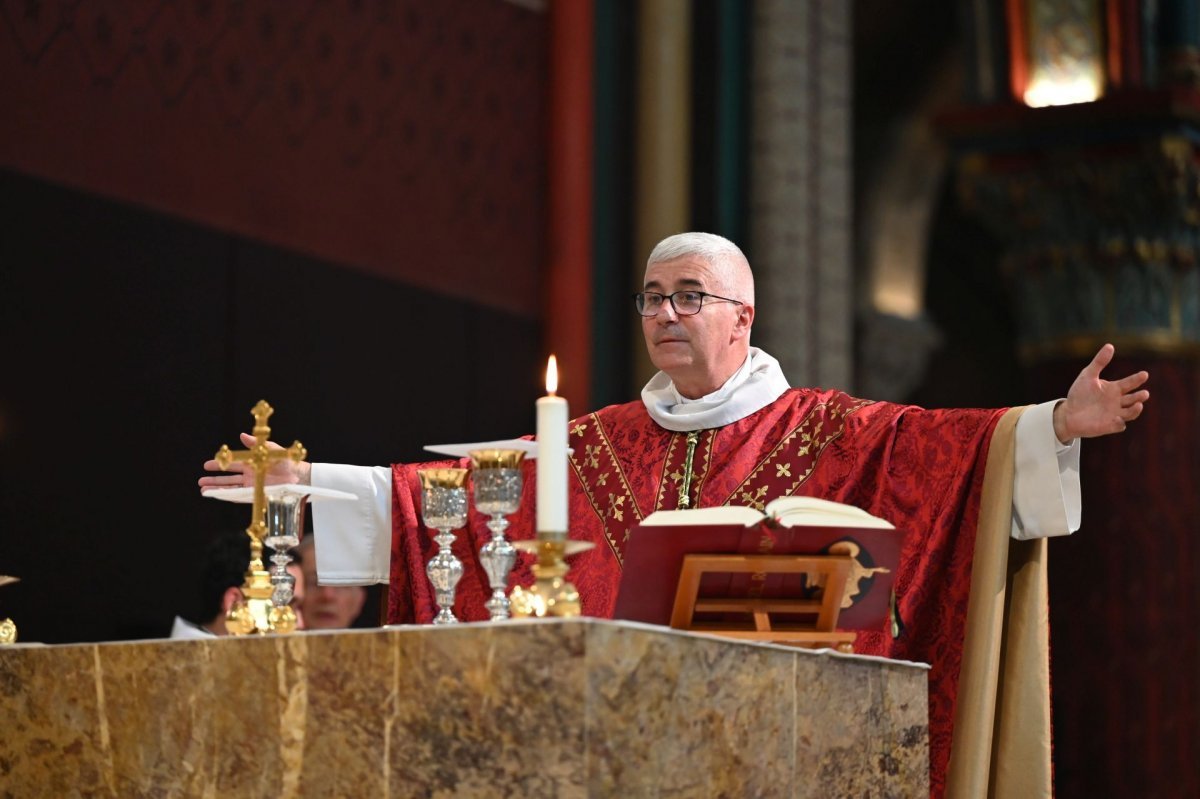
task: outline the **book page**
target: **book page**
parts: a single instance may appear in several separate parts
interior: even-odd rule
[[[644,526],[706,525],[736,524],[750,526],[764,519],[764,514],[752,508],[739,506],[716,506],[704,508],[681,510],[661,510],[650,514],[640,523]]]
[[[780,497],[766,504],[766,514],[775,519],[783,526],[820,526],[894,529],[894,525],[859,508],[849,505],[812,497]]]

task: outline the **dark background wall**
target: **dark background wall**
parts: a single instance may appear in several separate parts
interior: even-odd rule
[[[208,536],[220,527],[244,527],[250,518],[245,507],[201,498],[196,485],[202,462],[252,424],[249,408],[264,397],[277,409],[270,423],[278,441],[302,440],[314,460],[370,464],[419,459],[423,444],[513,436],[531,430],[541,368],[537,321],[340,268],[336,265],[5,171],[0,173],[0,201],[7,231],[0,239],[0,342],[5,374],[0,391],[0,572],[23,578],[0,597],[0,610],[18,622],[22,640],[57,642],[164,635],[174,614],[192,614],[199,557]]]

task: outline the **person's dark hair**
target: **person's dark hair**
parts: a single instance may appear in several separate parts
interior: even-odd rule
[[[228,587],[241,587],[249,563],[250,553],[250,539],[244,530],[228,530],[219,534],[210,542],[206,552],[201,578],[201,597],[202,618],[206,622],[221,613],[222,598]]]

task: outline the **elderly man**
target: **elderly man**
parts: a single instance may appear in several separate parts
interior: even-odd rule
[[[634,298],[652,362],[661,370],[643,389],[641,401],[607,408],[571,421],[570,536],[594,541],[598,547],[573,559],[572,578],[580,590],[585,614],[604,617],[612,614],[624,549],[630,530],[654,510],[730,504],[758,505],[784,494],[818,496],[853,505],[889,520],[906,533],[895,585],[904,632],[895,639],[883,630],[860,634],[857,651],[931,662],[931,768],[936,794],[946,774],[973,555],[990,448],[1016,453],[1006,471],[992,470],[1012,488],[1011,514],[1004,508],[1003,529],[1019,540],[1064,535],[1079,528],[1078,439],[1122,431],[1149,399],[1144,371],[1112,382],[1099,376],[1114,354],[1106,344],[1070,387],[1066,398],[1010,414],[1000,410],[932,410],[857,399],[838,391],[790,388],[775,358],[749,344],[755,315],[753,278],[746,258],[735,244],[712,234],[686,233],[664,239],[649,256],[643,288]],[[320,579],[336,583],[391,582],[389,620],[429,621],[436,609],[423,569],[431,544],[420,520],[420,493],[413,465],[376,468],[300,464],[281,466],[270,478],[350,489],[363,498],[356,509],[337,502],[314,508]],[[468,619],[485,618],[486,579],[476,564],[468,562],[455,608]],[[533,503],[527,500],[509,532],[514,539],[533,536]],[[238,475],[202,477],[201,486],[238,484],[245,478]],[[476,550],[489,536],[480,523],[465,532]],[[516,582],[529,583],[527,564],[513,575]]]

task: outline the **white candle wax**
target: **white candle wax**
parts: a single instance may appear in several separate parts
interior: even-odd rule
[[[568,429],[568,407],[566,399],[553,394],[557,389],[557,371],[554,356],[550,356],[547,372],[547,395],[536,401],[537,440],[536,487],[536,513],[537,533],[542,536],[565,538],[568,530],[567,469]]]

